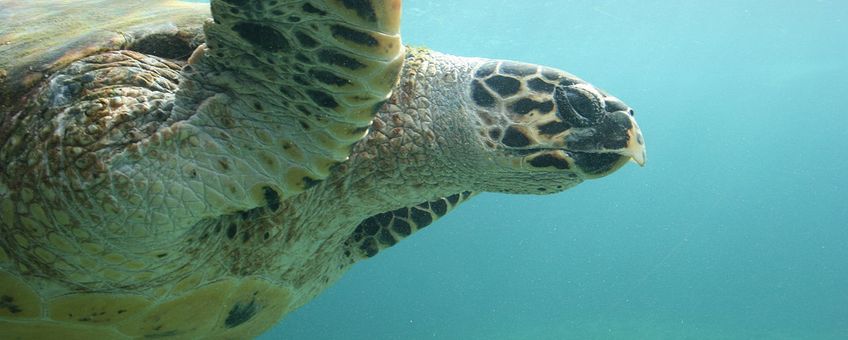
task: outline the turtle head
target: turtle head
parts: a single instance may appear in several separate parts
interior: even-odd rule
[[[492,154],[491,159],[502,170],[497,173],[509,173],[508,182],[520,181],[521,192],[549,193],[563,190],[587,179],[599,178],[612,173],[631,160],[643,166],[646,158],[643,136],[634,118],[634,111],[620,100],[568,73],[550,68],[529,64],[506,61],[483,61],[474,68],[468,94],[479,121],[479,135]],[[498,191],[516,192],[517,183],[504,183],[504,189],[491,188]],[[522,185],[529,182],[532,186]]]

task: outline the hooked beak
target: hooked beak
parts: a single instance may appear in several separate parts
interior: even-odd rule
[[[629,158],[643,168],[646,163],[646,151],[644,139],[641,130],[635,120],[631,116],[630,118],[632,126],[628,131],[628,141],[627,146],[618,153]]]

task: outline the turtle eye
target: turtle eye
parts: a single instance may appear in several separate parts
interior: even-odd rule
[[[603,116],[604,110],[599,98],[588,91],[575,87],[570,86],[568,87],[558,87],[555,93],[555,99],[558,111],[558,115],[566,121],[576,126],[585,126],[590,125],[596,122]]]

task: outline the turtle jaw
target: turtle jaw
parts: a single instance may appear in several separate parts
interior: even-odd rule
[[[530,154],[523,157],[521,162],[524,169],[532,171],[543,171],[547,172],[552,171],[563,172],[570,179],[596,179],[604,177],[613,173],[621,168],[630,161],[639,162],[635,157],[614,152],[589,152],[571,151],[560,149],[534,149]]]
[[[633,128],[628,131],[628,143],[625,149],[619,151],[621,154],[628,157],[641,167],[644,167],[647,161],[647,157],[645,144],[643,134],[634,119],[632,122]]]
[[[632,161],[641,166],[646,164],[646,152],[644,140],[641,130],[632,115],[632,110],[627,108],[608,113],[599,123],[582,127],[572,127],[555,136],[548,138],[538,135],[534,136],[538,144],[534,148],[519,150],[513,149],[509,151],[522,155],[522,163],[525,169],[541,171],[568,171],[570,176],[584,179],[595,179],[609,175],[624,166],[628,161]]]
[[[575,165],[575,169],[579,177],[586,179],[595,179],[607,176],[618,170],[634,158],[616,153],[594,153],[576,152],[572,154],[572,159]]]
[[[618,140],[622,136],[626,136],[625,142],[622,146],[609,148],[603,144],[604,146],[582,150],[572,151],[572,159],[577,168],[580,169],[583,178],[591,179],[603,177],[612,173],[619,169],[629,161],[633,161],[641,167],[645,166],[647,158],[644,138],[638,125],[631,115],[621,112],[620,117],[626,117],[627,121],[625,124],[631,126],[623,133],[618,134],[617,138],[610,138],[607,140]]]

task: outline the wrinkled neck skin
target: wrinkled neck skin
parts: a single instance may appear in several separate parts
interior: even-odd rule
[[[489,59],[458,57],[420,49],[410,49],[401,77],[391,97],[377,114],[366,138],[357,144],[348,162],[344,163],[331,177],[308,194],[297,198],[317,196],[328,202],[338,203],[340,209],[350,210],[360,220],[375,214],[466,191],[544,194],[561,191],[581,183],[582,179],[569,177],[557,172],[516,171],[515,157],[505,157],[484,134],[487,127],[509,119],[499,112],[482,110],[471,101],[469,88],[474,79],[474,69]],[[527,184],[540,182],[557,183],[556,187],[544,192]],[[339,215],[330,211],[326,219]]]
[[[356,145],[347,165],[349,169],[327,181],[329,187],[337,188],[341,185],[351,190],[342,201],[359,209],[369,207],[368,215],[415,204],[463,191],[480,189],[476,184],[485,173],[483,165],[486,151],[476,131],[474,117],[467,113],[470,109],[465,98],[475,60],[434,53],[429,51],[415,50],[409,53],[401,78],[391,97],[378,113],[366,138]]]
[[[290,224],[281,227],[297,229],[287,232],[298,236],[297,241],[278,245],[284,249],[298,249],[295,257],[278,257],[281,268],[291,268],[282,279],[297,289],[299,298],[293,302],[295,308],[307,302],[341,276],[359,258],[345,251],[345,243],[359,223],[370,216],[465,191],[485,189],[487,152],[476,131],[476,116],[466,114],[469,105],[464,99],[476,60],[426,52],[414,51],[409,54],[400,81],[391,97],[378,113],[366,138],[356,145],[349,160],[338,167],[328,180],[282,204]],[[301,254],[311,254],[306,259]]]

